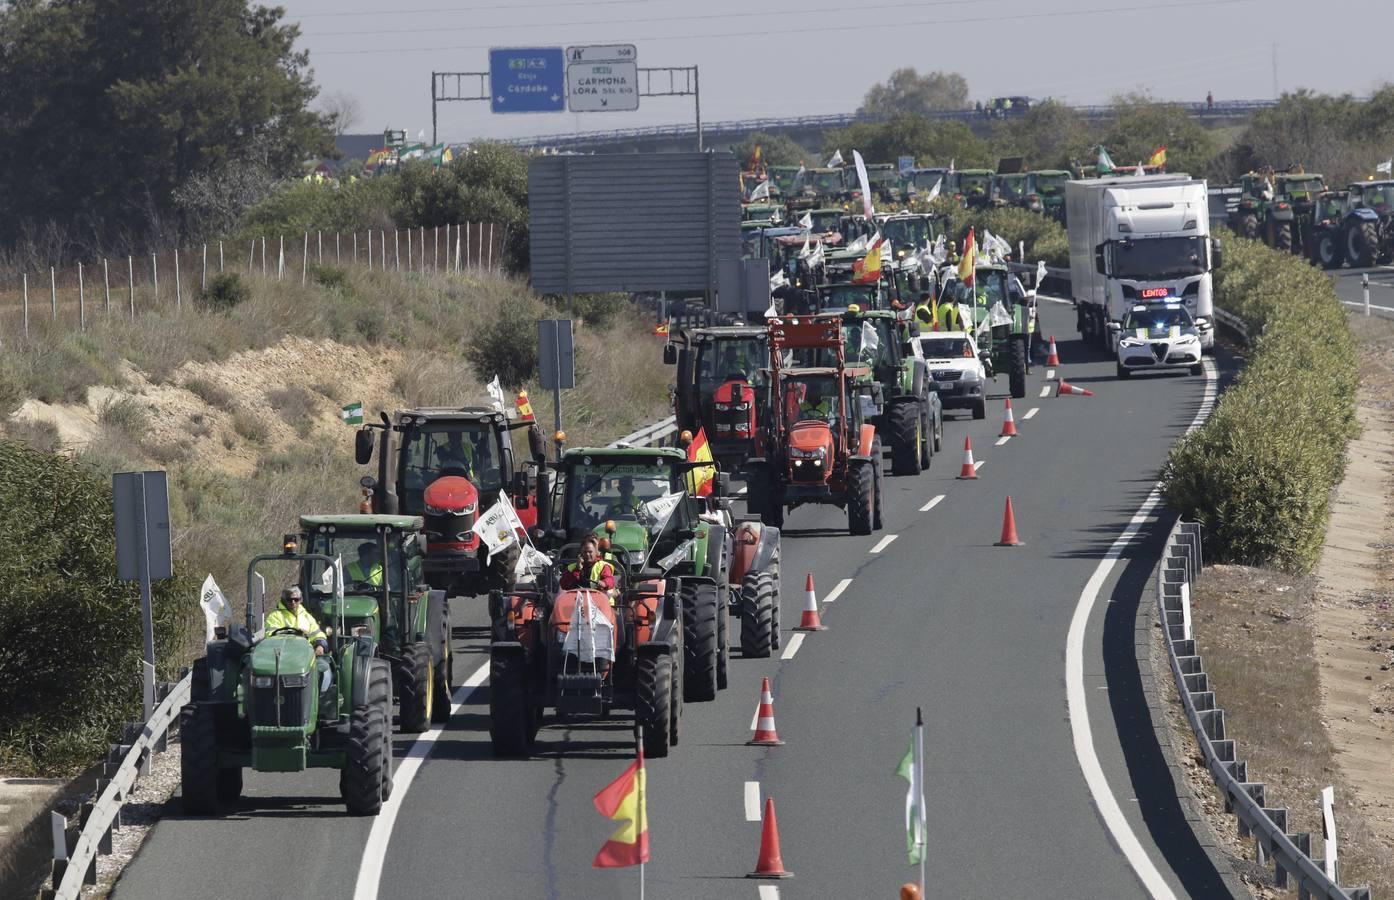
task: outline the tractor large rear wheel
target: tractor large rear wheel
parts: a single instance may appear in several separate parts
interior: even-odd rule
[[[774,587],[771,574],[767,571],[747,573],[741,585],[741,650],[744,658],[768,658],[773,649],[774,611]]]
[[[873,441],[873,462],[872,466],[873,476],[873,530],[881,530],[883,526],[883,494],[884,470],[881,463],[880,444],[879,437]]]
[[[1027,353],[1027,338],[1018,336],[1010,338],[1009,349],[1009,376],[1010,394],[1013,399],[1020,399],[1026,397]]]
[[[720,585],[718,591],[718,641],[717,686],[718,690],[724,690],[728,688],[729,674],[730,646],[729,642],[730,616],[730,585]]]
[[[383,745],[388,739],[388,726],[382,704],[368,703],[354,708],[350,720],[349,738],[346,747],[344,768],[341,777],[341,794],[350,815],[378,815],[384,800],[384,760],[388,757]]]
[[[854,461],[849,464],[848,473],[848,499],[847,504],[849,531],[852,535],[870,535],[873,529],[874,507],[874,475],[871,463],[864,461]]]
[[[490,734],[494,755],[504,757],[526,756],[529,752],[535,732],[531,724],[532,709],[526,682],[526,659],[521,648],[491,652],[490,673]]]
[[[399,730],[404,733],[420,733],[428,729],[432,716],[434,695],[434,671],[429,647],[423,642],[417,642],[408,646],[398,669],[397,691],[400,709]]]
[[[203,703],[191,703],[182,708],[180,725],[182,802],[185,813],[193,815],[214,815],[219,810],[219,771],[217,767],[216,727],[214,707]]]
[[[717,671],[719,651],[718,638],[719,596],[715,584],[683,584],[682,593],[683,639],[683,699],[687,702],[704,702],[714,700],[718,689]]]
[[[892,474],[897,475],[917,475],[921,472],[924,436],[918,404],[906,402],[896,402],[888,410],[889,430],[889,439],[892,446]]]
[[[1345,234],[1345,257],[1353,268],[1368,268],[1373,264],[1377,237],[1373,223],[1358,222],[1348,227]]]
[[[1293,228],[1292,223],[1286,222],[1274,224],[1274,247],[1280,251],[1289,254],[1293,252]]]
[[[1237,230],[1238,234],[1243,237],[1249,239],[1257,239],[1259,234],[1259,226],[1257,217],[1251,213],[1240,217]]]
[[[1344,261],[1344,249],[1343,244],[1336,232],[1330,229],[1323,229],[1316,238],[1316,260],[1323,269],[1329,270],[1341,267]]]
[[[665,652],[645,652],[640,654],[636,669],[636,718],[641,728],[644,753],[651,758],[662,758],[668,755],[671,742],[671,707],[673,692],[672,657]]]

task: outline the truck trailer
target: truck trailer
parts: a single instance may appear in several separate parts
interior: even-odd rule
[[[1077,327],[1082,336],[1110,353],[1115,351],[1117,336],[1125,313],[1139,303],[1181,301],[1194,320],[1205,352],[1214,347],[1214,326],[1212,272],[1220,263],[1220,248],[1211,237],[1207,184],[1182,173],[1075,180],[1066,183],[1065,196],[1069,238],[1072,293],[1077,312]]]

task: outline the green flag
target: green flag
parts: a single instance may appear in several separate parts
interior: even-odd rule
[[[363,424],[364,418],[363,402],[359,401],[348,404],[342,407],[341,412],[341,417],[344,423],[350,425],[359,425]]]
[[[909,864],[914,865],[921,863],[926,842],[926,829],[921,764],[917,764],[917,733],[912,735],[911,743],[897,770],[897,774],[908,781],[905,810],[906,844]]]

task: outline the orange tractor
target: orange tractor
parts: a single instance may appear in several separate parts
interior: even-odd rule
[[[869,408],[874,415],[874,405],[856,380],[857,371],[846,366],[842,319],[838,314],[773,318],[768,323],[773,396],[765,440],[766,456],[748,459],[748,506],[767,524],[782,528],[785,511],[806,504],[831,504],[846,509],[850,533],[865,536],[882,527],[882,447],[873,425],[866,421]],[[790,367],[787,362],[797,357],[831,361],[832,366]],[[812,354],[794,353],[803,350],[816,351]]]

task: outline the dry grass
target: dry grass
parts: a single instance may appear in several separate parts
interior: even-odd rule
[[[50,802],[46,797],[23,794],[5,801],[9,807],[3,820],[11,830],[8,837],[0,840],[0,897],[25,897],[34,896],[47,872],[45,862],[51,858],[51,837],[46,814]]]

